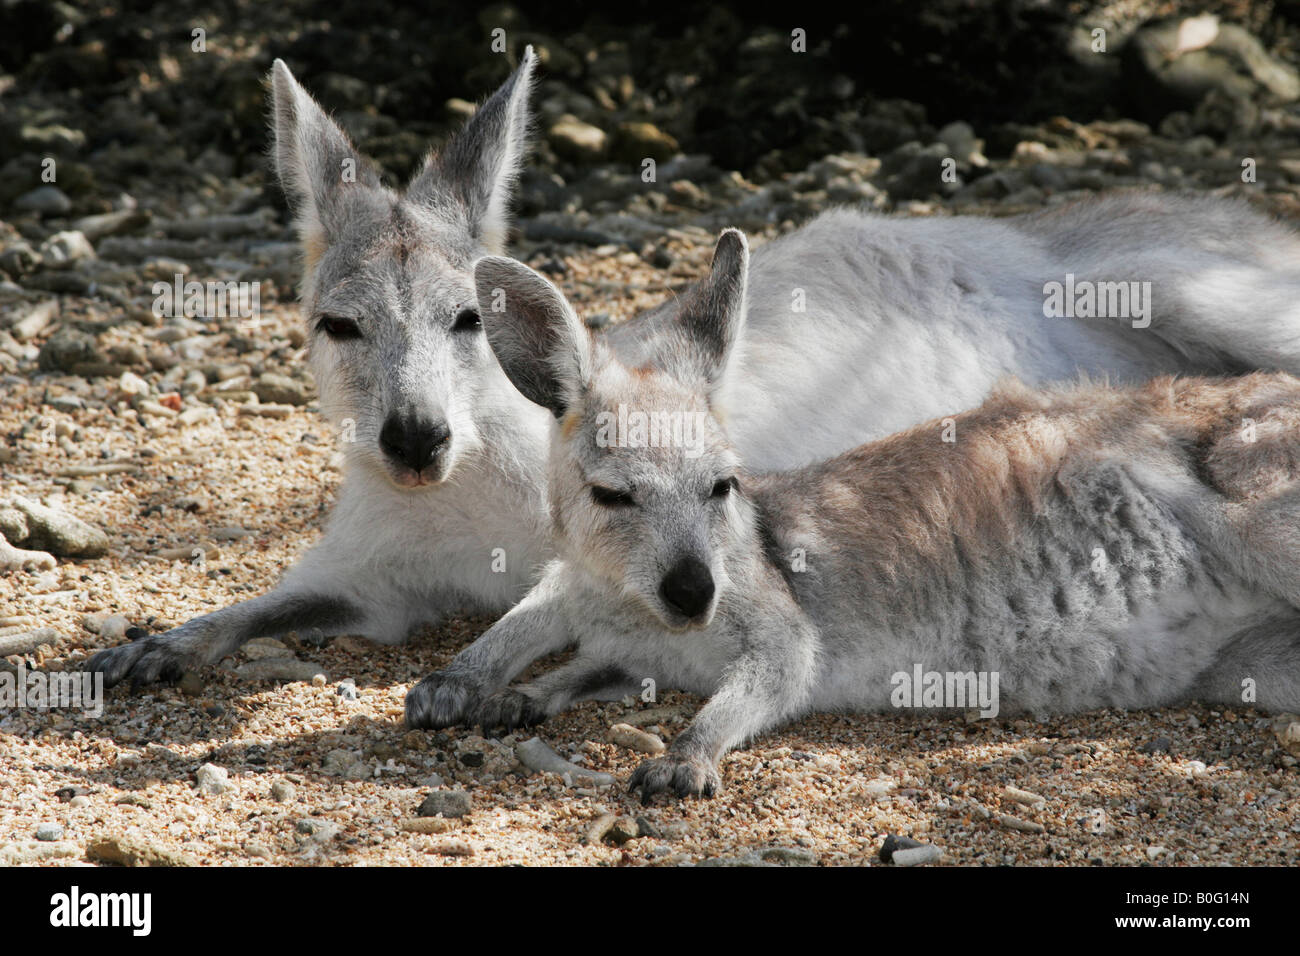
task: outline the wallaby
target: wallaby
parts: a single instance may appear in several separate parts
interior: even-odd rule
[[[711,273],[682,305],[655,365],[628,366],[588,333],[560,292],[543,277],[509,258],[485,257],[474,269],[486,335],[505,372],[525,396],[552,414],[548,492],[558,555],[537,587],[447,669],[408,694],[408,717],[415,726],[435,723],[462,666],[493,677],[492,694],[463,703],[460,720],[509,729],[538,722],[582,698],[638,692],[647,680],[710,698],[663,757],[642,763],[630,780],[646,799],[660,791],[709,796],[720,787],[719,758],[755,735],[811,711],[886,710],[896,701],[897,675],[919,671],[996,674],[1003,709],[1048,713],[1109,706],[1140,709],[1192,698],[1300,710],[1300,380],[1279,372],[1220,379],[1162,377],[1140,387],[1079,385],[1038,390],[1007,382],[977,409],[925,424],[806,467],[762,474],[747,472],[715,402],[743,335],[748,254],[744,234],[731,229],[718,241]],[[526,686],[502,689],[529,661],[514,653],[541,634],[579,645],[575,659]]]
[[[324,536],[270,592],[97,655],[88,664],[111,684],[169,678],[232,653],[248,639],[293,631],[360,634],[384,643],[401,642],[416,628],[460,612],[503,613],[527,591],[553,553],[546,507],[547,414],[512,388],[482,335],[471,268],[476,258],[503,252],[512,189],[528,137],[528,95],[536,57],[528,49],[514,73],[402,192],[389,188],[278,60],[271,71],[275,166],[294,210],[305,254],[301,303],[322,411],[335,423],[350,421],[343,485]],[[901,219],[838,209],[756,251],[747,326],[716,400],[730,407],[729,436],[751,468],[786,468],[818,460],[950,410],[975,405],[1007,373],[1036,385],[1086,372],[1134,382],[1165,372],[1280,368],[1300,372],[1300,241],[1293,232],[1236,202],[1141,194],[1114,197],[1030,217]],[[1045,318],[1045,286],[1074,282],[1151,281],[1150,293],[1129,303],[1134,319]],[[658,353],[672,333],[682,303],[675,301],[613,329],[605,340],[633,366]]]

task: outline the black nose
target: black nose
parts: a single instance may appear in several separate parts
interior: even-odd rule
[[[379,443],[384,453],[392,460],[418,472],[429,465],[450,438],[450,428],[444,420],[435,422],[417,415],[392,414],[386,419],[379,436]]]
[[[695,618],[707,609],[714,593],[714,583],[709,567],[695,557],[687,557],[680,560],[664,577],[660,586],[660,595],[667,605],[688,618]]]

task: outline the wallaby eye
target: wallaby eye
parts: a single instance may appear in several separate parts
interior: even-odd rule
[[[635,505],[635,501],[629,493],[601,486],[592,485],[590,490],[594,501],[606,507],[629,507]]]
[[[725,498],[734,490],[738,489],[738,482],[737,477],[733,476],[728,478],[717,481],[712,489],[711,497],[716,498]]]
[[[356,339],[361,337],[360,329],[354,320],[344,317],[327,315],[319,318],[316,326],[333,340],[341,340]]]
[[[459,312],[454,321],[452,327],[452,332],[469,332],[481,329],[481,318],[479,313],[476,309],[470,308],[466,308]]]

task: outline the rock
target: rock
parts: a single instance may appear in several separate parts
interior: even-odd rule
[[[124,640],[128,629],[131,625],[129,620],[124,614],[114,614],[95,621],[87,621],[88,626],[93,626],[94,631],[106,642],[116,643]]]
[[[23,342],[35,337],[40,334],[59,313],[59,304],[57,299],[48,299],[22,310],[10,326],[9,332],[16,341]]]
[[[24,211],[34,212],[42,216],[57,216],[64,215],[72,209],[72,202],[58,187],[51,185],[44,185],[19,196],[13,203],[14,208]]]
[[[917,847],[895,850],[892,855],[892,863],[897,866],[904,867],[929,864],[939,862],[943,854],[941,849],[934,846],[922,845]]]
[[[640,121],[621,122],[616,128],[611,153],[614,159],[638,166],[645,158],[651,158],[657,163],[666,162],[681,151],[678,141],[651,123]]]
[[[8,867],[33,864],[55,859],[65,859],[78,856],[81,851],[75,842],[50,842],[31,840],[17,840],[0,847],[0,866]]]
[[[612,785],[615,781],[611,775],[586,769],[564,759],[539,738],[535,737],[515,745],[515,756],[525,767],[536,772],[546,772],[558,774],[565,779],[568,786],[581,785],[584,780],[597,787]]]
[[[76,374],[79,367],[96,363],[99,358],[98,349],[95,339],[86,333],[70,329],[61,329],[48,339],[42,346],[38,355],[38,366],[42,371],[65,372]]]
[[[1037,822],[1029,821],[1007,814],[998,814],[994,818],[1000,825],[1019,832],[1034,834],[1040,834],[1045,832],[1045,827]]]
[[[758,853],[761,860],[767,863],[777,863],[785,865],[806,866],[815,865],[817,858],[815,854],[809,850],[793,847],[776,846],[760,849]]]
[[[356,701],[358,698],[358,692],[355,683],[352,679],[348,679],[339,683],[337,687],[337,694],[346,701]]]
[[[468,793],[462,790],[436,791],[429,794],[421,804],[417,812],[418,816],[423,817],[442,816],[448,818],[457,818],[465,816],[471,812],[471,799]]]
[[[368,779],[371,775],[369,768],[364,759],[357,753],[341,748],[335,748],[327,753],[322,763],[322,769],[331,775],[353,780]]]
[[[881,800],[893,793],[898,787],[897,781],[888,777],[879,777],[865,783],[860,788],[863,795],[872,800]]]
[[[904,836],[888,835],[884,841],[878,853],[879,859],[885,863],[890,863],[895,852],[901,850],[921,848],[927,845]]]
[[[583,842],[588,845],[599,845],[603,843],[620,846],[637,837],[637,827],[634,822],[613,813],[606,813],[597,817],[589,826],[584,834]]]
[[[1168,753],[1171,751],[1172,743],[1169,737],[1161,736],[1143,744],[1138,748],[1140,752],[1149,754],[1162,753]]]
[[[35,832],[35,838],[40,841],[47,842],[52,842],[62,840],[64,833],[64,827],[56,823],[46,822],[38,825]]]
[[[20,239],[6,245],[0,252],[0,270],[16,278],[31,272],[40,265],[40,256],[30,244]]]
[[[10,632],[6,629],[0,629],[0,658],[18,654],[27,654],[38,650],[42,644],[54,645],[58,643],[59,637],[58,632],[51,628],[38,628],[27,630],[20,630],[16,632]]]
[[[149,395],[151,391],[149,383],[133,372],[127,371],[120,376],[117,383],[117,393],[123,399],[129,401]]]
[[[178,683],[178,688],[184,696],[191,698],[197,698],[203,696],[204,686],[202,678],[196,671],[186,671],[182,675]]]
[[[328,678],[324,669],[315,664],[294,658],[269,658],[261,660],[248,662],[235,668],[236,675],[247,680],[278,680],[311,682],[317,676]]]
[[[663,834],[657,826],[645,816],[638,816],[635,821],[637,830],[637,836],[642,838],[657,839],[663,839]]]
[[[127,208],[106,213],[87,216],[72,221],[71,228],[80,232],[88,239],[93,241],[103,237],[139,229],[149,224],[152,216],[147,210]]]
[[[1003,796],[1010,801],[1023,805],[1034,806],[1042,804],[1046,802],[1045,798],[1037,794],[1019,789],[1014,787],[1009,786],[1004,788],[1003,792]]]
[[[547,134],[547,140],[556,153],[567,159],[586,162],[602,158],[607,146],[607,137],[604,131],[569,114],[565,114],[550,127]]]
[[[1279,744],[1293,757],[1300,757],[1300,716],[1293,714],[1283,714],[1275,718],[1272,723],[1272,728]]]
[[[299,406],[304,405],[310,400],[310,390],[304,383],[287,376],[271,373],[265,373],[252,385],[252,390],[257,396],[260,402],[272,405],[282,405]]]
[[[199,792],[210,795],[218,795],[226,792],[230,787],[228,770],[208,762],[199,768],[196,778],[196,787]]]
[[[273,783],[270,791],[272,799],[278,802],[289,802],[295,799],[297,794],[296,788],[293,783],[286,780],[278,780]]]
[[[197,866],[197,860],[188,854],[174,852],[135,838],[123,837],[110,837],[93,843],[86,849],[86,859],[92,862],[107,863],[131,867],[164,867]]]
[[[15,507],[22,512],[27,522],[29,533],[23,544],[60,557],[77,558],[97,558],[107,554],[111,541],[103,531],[75,517],[20,496],[15,496],[12,500]]]
[[[936,139],[947,147],[951,155],[958,163],[981,167],[986,166],[989,162],[983,154],[984,142],[976,137],[973,128],[967,123],[958,120],[941,128],[936,135]]]
[[[468,857],[474,855],[473,847],[468,842],[457,840],[449,840],[432,845],[428,847],[428,852],[445,856]]]
[[[45,266],[49,268],[68,268],[83,260],[95,259],[95,250],[85,235],[77,231],[64,231],[52,235],[41,244],[39,251]]]
[[[290,657],[294,656],[292,650],[282,642],[273,638],[256,638],[245,643],[241,650],[249,659],[255,661]]]
[[[296,828],[297,832],[309,837],[313,842],[322,843],[327,843],[335,839],[341,832],[340,825],[331,821],[321,820],[310,818],[305,818],[298,821]]]
[[[621,723],[611,726],[609,733],[609,738],[612,743],[645,754],[656,755],[664,752],[667,748],[662,739],[655,735],[631,726],[625,723]]]
[[[1120,54],[1128,88],[1141,118],[1155,121],[1176,110],[1191,109],[1212,92],[1234,102],[1252,104],[1268,98],[1289,103],[1300,97],[1300,76],[1294,68],[1268,54],[1258,40],[1242,27],[1221,22],[1213,14],[1190,17],[1177,17],[1149,22],[1136,30]]]
[[[89,797],[85,795],[76,795],[69,802],[69,806],[75,809],[80,809],[88,807],[91,805],[91,801]]]
[[[403,821],[399,824],[399,829],[408,832],[428,834],[438,834],[446,832],[454,827],[452,821],[443,817],[430,817],[426,818],[414,818]]]
[[[914,141],[905,144],[883,158],[881,170],[886,190],[894,199],[925,199],[933,195],[948,196],[960,189],[963,183],[959,174],[949,178],[944,176],[945,161],[954,158],[949,156],[949,149],[944,143],[936,143],[926,146]]]
[[[0,571],[33,570],[52,570],[58,565],[54,556],[44,551],[30,550],[14,547],[4,537],[0,535]]]

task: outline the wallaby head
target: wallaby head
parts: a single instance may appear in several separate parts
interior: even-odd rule
[[[544,277],[512,259],[488,256],[475,265],[475,283],[487,338],[506,375],[526,398],[550,410],[555,419],[548,470],[550,507],[560,553],[645,607],[674,631],[709,624],[728,582],[727,555],[745,540],[751,519],[740,498],[738,459],[715,413],[715,401],[744,320],[748,251],[743,233],[728,229],[719,240],[710,274],[690,293],[652,366],[628,368],[589,333],[559,290]]]
[[[352,460],[383,475],[400,488],[417,488],[447,480],[459,460],[483,447],[484,431],[499,419],[501,402],[514,398],[484,339],[475,301],[471,264],[481,255],[503,251],[509,203],[527,138],[529,88],[535,60],[530,46],[517,69],[440,152],[433,152],[403,192],[383,186],[373,163],[363,157],[278,59],[271,70],[275,168],[292,207],[306,259],[300,301],[308,325],[311,362],[326,416],[351,429],[346,446]]]

